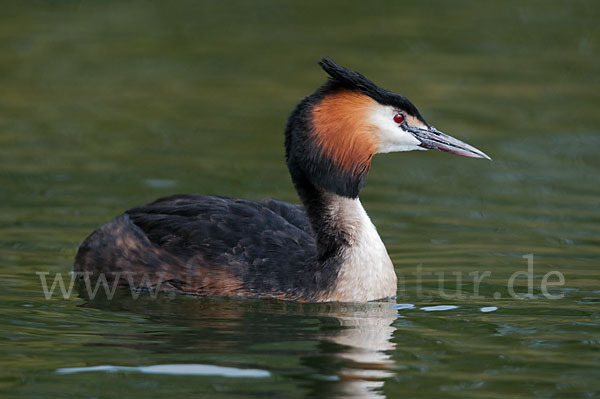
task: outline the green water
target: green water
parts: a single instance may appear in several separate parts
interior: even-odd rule
[[[327,2],[91,1],[0,1],[0,397],[5,398],[73,397],[106,398],[189,397],[524,398],[590,398],[600,396],[600,107],[599,7],[596,1]],[[255,199],[270,197],[297,202],[283,161],[282,128],[293,105],[325,80],[315,61],[326,54],[370,77],[381,85],[410,97],[431,124],[487,152],[494,162],[461,158],[433,151],[377,156],[361,198],[387,246],[401,281],[396,301],[358,305],[324,304],[318,305],[171,296],[133,298],[128,292],[119,292],[113,300],[85,301],[74,292],[64,300],[58,290],[46,300],[39,273],[51,283],[58,272],[67,280],[78,245],[91,230],[126,209],[172,193],[217,194]],[[143,366],[188,365],[189,376],[177,369],[150,374]],[[533,253],[531,299],[516,297],[529,291],[527,275],[513,273],[528,270],[528,255]],[[60,370],[103,365],[134,368],[99,371]]]

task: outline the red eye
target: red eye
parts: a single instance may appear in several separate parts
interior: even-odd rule
[[[396,113],[393,118],[394,122],[398,123],[399,124],[403,123],[405,119],[404,115],[400,113]]]

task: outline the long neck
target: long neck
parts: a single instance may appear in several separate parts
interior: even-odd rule
[[[374,225],[369,218],[358,198],[352,199],[318,189],[301,176],[293,176],[295,186],[304,205],[313,231],[317,247],[317,267],[322,277],[326,279],[320,300],[329,301],[361,302],[394,296],[396,292],[396,277],[392,263]]]
[[[357,133],[365,129],[355,129],[362,119],[344,118],[351,114],[346,107],[348,100],[353,106],[350,111],[357,109],[365,110],[369,107],[362,104],[364,99],[346,91],[335,91],[333,96],[327,84],[300,102],[289,117],[285,133],[286,161],[295,187],[306,210],[317,246],[317,255],[313,279],[319,288],[315,300],[322,301],[351,301],[362,302],[396,295],[396,275],[384,245],[358,199],[358,195],[367,175],[374,149]],[[329,142],[331,149],[326,146],[326,137],[338,139]],[[337,149],[353,149],[349,151],[334,151]],[[335,121],[347,121],[340,124]]]
[[[317,247],[317,262],[322,263],[330,262],[334,259],[339,257],[342,250],[351,245],[352,239],[350,232],[346,231],[339,209],[339,205],[335,195],[314,187],[308,180],[292,175],[294,185],[303,204],[310,222]]]

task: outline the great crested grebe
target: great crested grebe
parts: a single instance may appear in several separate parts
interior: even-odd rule
[[[362,302],[395,296],[397,287],[395,271],[384,245],[358,198],[374,154],[401,151],[436,149],[468,157],[490,159],[486,154],[467,144],[440,132],[428,124],[407,98],[379,87],[361,74],[339,66],[327,57],[318,62],[329,76],[328,81],[296,106],[289,117],[285,131],[286,161],[292,180],[303,206],[294,205],[272,199],[259,201],[202,195],[174,195],[128,211],[94,231],[79,248],[74,267],[78,275],[97,279],[111,276],[122,285],[126,284],[164,291],[291,300],[307,302]]]

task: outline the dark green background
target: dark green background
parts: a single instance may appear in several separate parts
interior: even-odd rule
[[[0,1],[0,391],[4,397],[142,397],[183,395],[201,397],[365,397],[368,390],[373,397],[513,398],[597,397],[599,386],[600,223],[599,9],[596,1],[435,1],[412,2],[224,1]],[[167,194],[188,192],[297,201],[283,161],[283,125],[292,106],[326,79],[316,62],[324,55],[363,73],[380,85],[410,97],[430,124],[487,152],[494,162],[460,158],[435,151],[377,156],[361,200],[377,226],[404,283],[397,302],[415,304],[415,308],[380,315],[381,306],[302,306],[274,302],[166,298],[86,304],[80,297],[44,299],[37,272],[68,273],[79,244],[92,229],[126,209]],[[204,376],[172,376],[131,373],[56,375],[56,368],[103,365],[138,366],[168,363],[195,363],[270,370],[271,378],[251,380]],[[522,256],[534,253],[536,295],[545,272],[561,271],[566,285],[550,290],[562,300],[508,298],[506,285],[511,274],[528,266]],[[453,273],[464,273],[464,293],[474,292],[467,272],[492,272],[479,288],[482,299],[452,297]],[[413,274],[419,264],[426,273],[443,273],[449,281],[440,293],[436,274],[427,277],[420,295]],[[453,304],[459,308],[442,312],[424,312],[422,306]],[[482,306],[497,306],[496,312],[480,313]],[[364,380],[372,368],[386,369],[375,374]]]

